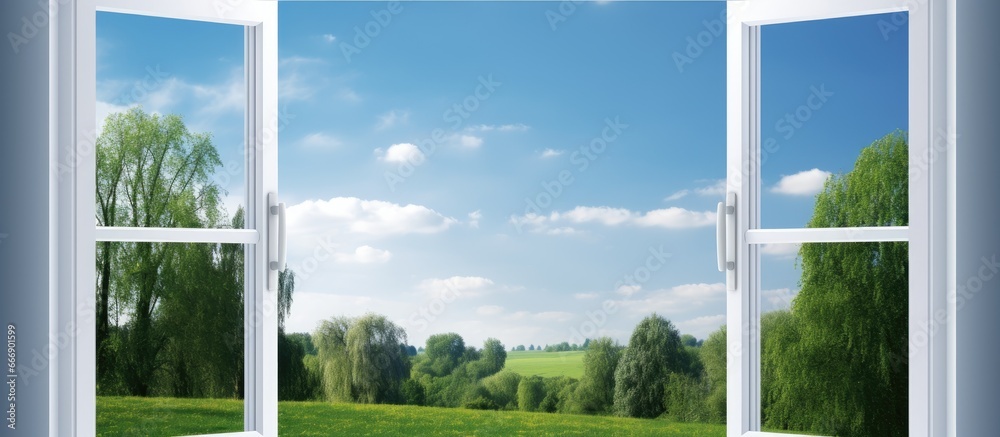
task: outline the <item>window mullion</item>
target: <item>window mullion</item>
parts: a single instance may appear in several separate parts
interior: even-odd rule
[[[909,240],[909,228],[905,226],[897,226],[893,227],[854,227],[832,228],[771,229],[748,229],[745,237],[747,243],[752,245],[769,244],[835,243],[868,242],[904,242]]]
[[[169,243],[208,243],[231,244],[257,244],[259,240],[259,232],[254,229],[207,229],[185,228],[137,228],[115,227],[96,227],[96,242],[146,242]]]

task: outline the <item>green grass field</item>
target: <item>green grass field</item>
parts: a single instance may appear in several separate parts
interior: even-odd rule
[[[505,369],[513,371],[523,376],[539,375],[544,377],[565,376],[580,379],[583,373],[583,351],[559,352],[524,351],[509,352],[506,360]]]
[[[655,420],[508,411],[490,411],[425,407],[378,405],[338,404],[314,402],[280,402],[279,407],[279,431],[281,435],[310,436],[645,436],[679,436],[702,437],[725,435],[725,425],[680,423],[659,419]],[[97,397],[97,436],[168,436],[241,431],[243,402],[241,400],[112,397]]]

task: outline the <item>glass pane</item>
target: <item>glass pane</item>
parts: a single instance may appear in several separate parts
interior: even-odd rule
[[[817,200],[817,195],[844,185],[844,177],[851,172],[873,174],[866,184],[848,184],[843,193],[855,202],[895,217],[897,211],[907,210],[906,186],[908,174],[907,134],[908,126],[908,49],[906,12],[763,26],[761,30],[761,222],[763,228],[781,228],[907,225],[906,218],[892,220],[876,215],[865,221],[850,218],[809,221],[815,207],[831,208]],[[837,211],[829,211],[832,217],[840,215]]]
[[[98,12],[97,17],[97,174],[97,225],[102,226],[148,227],[224,228],[245,202],[245,143],[244,28],[239,26],[104,12]]]
[[[761,423],[764,431],[844,436],[906,436],[908,424],[908,364],[908,254],[907,242],[879,243],[815,243],[803,245],[797,254],[774,253],[762,255],[761,330]]]
[[[187,435],[243,431],[244,366],[244,246],[231,244],[133,243],[97,242],[97,436],[148,436]]]
[[[288,208],[289,268],[295,272],[295,294],[284,332],[301,334],[300,360],[288,360],[290,372],[321,379],[317,390],[279,402],[283,431],[423,436],[429,428],[448,435],[606,435],[619,432],[630,435],[723,435],[725,405],[725,287],[714,263],[714,217],[725,156],[725,3],[714,2],[414,2],[397,9],[365,2],[280,2],[281,106],[298,117],[282,132],[281,189],[296,196]],[[628,363],[629,373],[652,369],[649,382],[614,385],[617,363]],[[637,344],[644,336],[632,334],[655,329],[657,353]],[[633,417],[613,417],[616,386],[622,389],[621,414]],[[548,415],[529,415],[510,410],[553,412]],[[312,397],[318,403],[283,402]],[[644,420],[664,414],[673,420]],[[402,358],[396,343],[406,343]]]

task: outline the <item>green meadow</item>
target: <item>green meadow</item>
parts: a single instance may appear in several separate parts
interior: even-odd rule
[[[551,352],[535,351],[512,351],[507,353],[506,363],[504,368],[524,376],[538,375],[544,377],[551,377],[564,376],[579,379],[583,376],[583,357],[586,351]]]
[[[412,406],[353,404],[315,402],[279,402],[279,431],[280,435],[309,436],[666,436],[704,437],[725,435],[725,426],[720,424],[680,423],[661,419],[640,419],[583,415],[476,410]],[[242,426],[243,402],[238,400],[117,397],[97,397],[98,436],[171,436],[241,431]]]

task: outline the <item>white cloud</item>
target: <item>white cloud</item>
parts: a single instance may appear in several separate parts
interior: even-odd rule
[[[363,264],[378,263],[384,263],[389,261],[392,257],[391,251],[377,249],[367,245],[357,247],[353,253],[339,254],[334,254],[336,261],[343,263],[359,263]]]
[[[525,319],[531,315],[531,313],[527,311],[517,311],[507,316],[508,319],[517,320]]]
[[[769,307],[766,307],[765,310],[778,310],[790,308],[792,302],[799,290],[793,290],[789,288],[781,288],[777,289],[765,290],[761,292],[761,298],[768,303]]]
[[[460,144],[464,147],[473,148],[477,148],[483,144],[483,139],[472,135],[460,135],[459,140]]]
[[[645,292],[642,299],[631,299],[627,297],[617,303],[621,306],[630,310],[636,314],[647,314],[653,311],[659,312],[668,316],[672,314],[682,314],[686,311],[703,306],[707,303],[722,300],[726,288],[724,283],[695,283],[691,284],[684,284],[665,289],[654,290]]]
[[[415,145],[411,143],[401,143],[391,145],[383,154],[381,149],[376,149],[376,154],[379,154],[381,159],[387,162],[394,162],[399,163],[408,162],[415,165],[422,163],[425,159],[423,152]]]
[[[635,222],[641,226],[654,227],[660,227],[670,229],[682,229],[709,226],[715,224],[716,218],[716,213],[711,211],[700,212],[692,211],[682,208],[674,207],[650,211],[640,217],[635,217]]]
[[[794,244],[764,244],[760,249],[761,253],[765,255],[769,255],[781,258],[793,258],[797,255],[801,245],[793,243]]]
[[[686,189],[682,189],[668,196],[663,200],[668,201],[675,201],[685,197],[690,193],[690,191]]]
[[[677,322],[676,325],[681,334],[690,334],[699,339],[704,340],[713,332],[717,331],[720,327],[726,324],[726,314],[720,314],[718,315],[702,316],[687,320]]]
[[[549,148],[547,148],[541,152],[541,158],[548,158],[557,157],[562,155],[566,152],[563,150],[557,150]]]
[[[487,278],[476,276],[452,276],[452,277],[441,279],[429,279],[422,281],[419,287],[423,290],[433,299],[449,299],[480,296],[484,294],[495,285],[494,281]]]
[[[559,228],[554,228],[546,230],[546,234],[553,235],[572,235],[581,233],[581,232],[571,227],[557,227]]]
[[[605,207],[589,207],[579,206],[571,210],[563,213],[555,212],[551,216],[553,221],[564,220],[576,223],[587,223],[596,222],[608,226],[615,226],[629,221],[632,217],[632,212],[626,209]]]
[[[487,305],[483,306],[479,306],[476,310],[476,314],[485,316],[496,315],[502,313],[504,308],[502,306],[494,305]]]
[[[574,318],[574,314],[572,313],[560,311],[546,311],[537,313],[532,316],[533,319],[543,321],[566,322]]]
[[[469,223],[468,221],[469,227],[475,228],[479,228],[479,222],[482,217],[480,210],[476,210],[468,214]]]
[[[453,218],[447,217],[425,206],[411,204],[403,205],[377,200],[363,200],[352,197],[338,197],[328,200],[308,200],[288,208],[288,228],[305,235],[322,234],[341,227],[342,231],[376,235],[425,234],[442,232],[458,222]]]
[[[489,125],[485,124],[476,125],[466,128],[467,131],[478,131],[482,132],[497,131],[505,132],[520,131],[525,131],[531,128],[523,123],[517,123],[515,124]]]
[[[720,196],[725,194],[727,186],[726,180],[723,179],[714,181],[711,185],[704,186],[695,189],[696,193],[703,196]]]
[[[224,81],[210,84],[189,82],[176,76],[168,76],[150,85],[140,80],[134,82],[114,80],[106,80],[97,84],[98,95],[95,110],[97,127],[102,129],[108,114],[123,112],[134,106],[142,106],[145,112],[155,114],[179,113],[183,108],[187,127],[194,131],[211,130],[212,123],[217,117],[243,113],[245,104],[245,91],[241,69],[233,69]]]
[[[362,100],[360,96],[357,92],[352,89],[348,87],[343,87],[339,92],[339,97],[343,100],[348,102],[355,103],[359,102]]]
[[[686,284],[675,286],[670,289],[671,293],[677,297],[691,299],[710,299],[722,296],[726,288],[725,283],[694,283],[692,284]]]
[[[548,217],[534,213],[528,213],[523,216],[517,216],[515,215],[510,217],[509,222],[519,229],[523,227],[528,227],[531,231],[536,232],[544,230],[547,228]]]
[[[796,196],[804,196],[815,195],[821,191],[825,182],[831,175],[831,173],[814,168],[791,175],[782,176],[781,180],[770,190],[775,193]]]
[[[394,126],[408,123],[410,114],[408,111],[402,111],[392,110],[379,116],[375,128],[378,130],[382,130],[394,127]]]
[[[599,294],[595,292],[592,292],[588,293],[576,293],[573,295],[575,299],[587,300],[591,299],[595,299],[600,296],[599,295]]]
[[[642,287],[639,285],[621,285],[614,291],[617,293],[624,296],[628,297],[633,295],[640,291]]]
[[[97,101],[95,114],[97,123],[98,130],[103,130],[107,117],[114,113],[119,113],[127,111],[129,108],[125,106],[115,104],[101,101]]]
[[[321,132],[316,132],[307,135],[300,140],[299,143],[303,148],[317,150],[327,150],[339,147],[342,143],[336,138]]]
[[[659,227],[669,229],[683,229],[710,226],[714,224],[716,215],[714,211],[697,212],[677,207],[653,210],[644,213],[631,211],[623,208],[577,206],[571,210],[563,212],[553,212],[547,216],[531,213],[521,216],[511,216],[509,222],[519,229],[526,228],[531,232],[542,232],[553,233],[551,225],[563,222],[568,222],[578,224],[595,223],[607,226],[617,226],[625,224],[647,227]],[[567,228],[565,233],[576,232],[571,228]]]
[[[323,33],[322,38],[326,43],[331,44],[336,41],[336,37],[334,35],[330,34],[324,34]]]
[[[279,78],[278,87],[279,98],[284,102],[295,100],[309,100],[327,83],[323,72],[319,71],[325,63],[322,59],[297,56],[284,58],[279,61]]]

